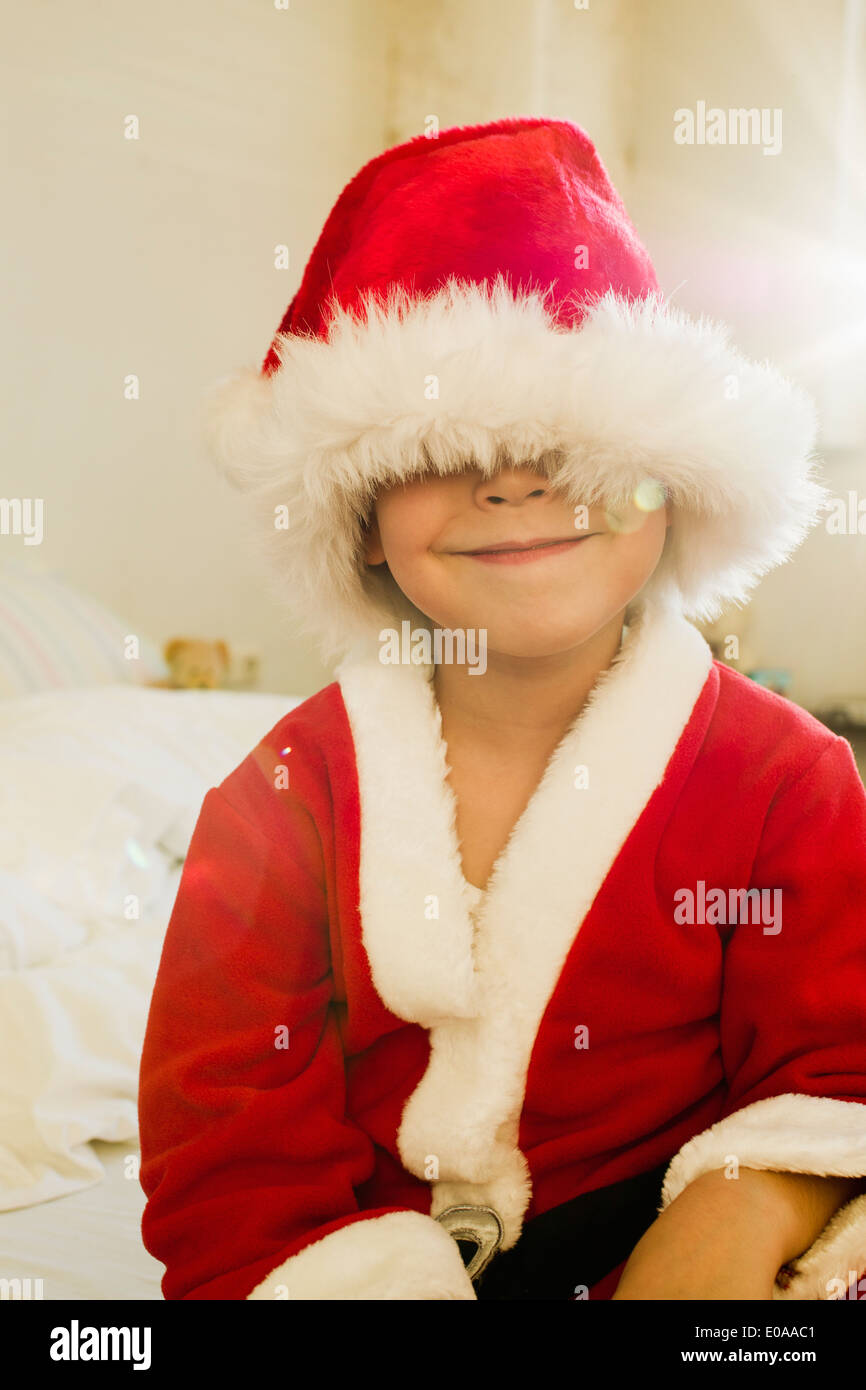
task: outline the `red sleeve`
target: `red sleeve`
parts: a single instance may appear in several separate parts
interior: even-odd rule
[[[719,1121],[688,1141],[672,1160],[663,1183],[662,1210],[689,1184],[706,1172],[738,1163],[751,1168],[853,1178],[866,1178],[866,796],[848,743],[834,737],[809,769],[778,792],[769,810],[749,886],[767,890],[769,911],[728,928],[720,1015],[721,1053],[729,1090]],[[772,1298],[798,1301],[846,1297],[849,1284],[866,1270],[866,1194],[843,1204],[810,1247],[778,1275]]]
[[[834,736],[818,759],[796,780],[778,793],[768,814],[749,886],[767,890],[762,922],[740,921],[732,928],[725,953],[721,1014],[721,1050],[729,1087],[725,1115],[766,1097],[792,1093],[847,1101],[866,1102],[866,796],[848,742]]]
[[[224,790],[213,789],[205,797],[187,856],[153,991],[140,1066],[141,1183],[147,1198],[142,1224],[143,1244],[167,1267],[162,1286],[166,1299],[239,1299],[255,1297],[394,1297],[415,1278],[436,1284],[437,1272],[423,1273],[429,1245],[447,1291],[408,1296],[473,1297],[457,1247],[441,1226],[426,1215],[389,1208],[360,1211],[354,1189],[372,1176],[373,1142],[345,1113],[345,1066],[334,1012],[326,899],[319,838],[310,816],[295,799],[285,800],[285,838],[278,844],[231,805]],[[274,1273],[282,1282],[263,1292],[259,1286]],[[346,1261],[356,1282],[346,1290]]]

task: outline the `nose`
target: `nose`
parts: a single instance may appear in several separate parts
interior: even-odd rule
[[[549,484],[537,471],[528,467],[517,466],[500,470],[491,478],[481,478],[475,487],[475,503],[484,510],[493,509],[504,505],[519,506],[531,499],[547,497],[550,490]]]

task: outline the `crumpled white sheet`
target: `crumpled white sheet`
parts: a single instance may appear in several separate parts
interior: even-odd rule
[[[219,691],[167,691],[127,685],[49,692],[0,702],[0,1211],[33,1205],[99,1183],[105,1172],[89,1142],[136,1139],[138,1067],[150,996],[185,854],[207,789],[223,780],[302,697]]]

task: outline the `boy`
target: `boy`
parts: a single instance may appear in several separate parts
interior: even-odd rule
[[[686,615],[709,616],[790,553],[814,521],[824,494],[812,477],[813,413],[807,400],[769,368],[746,362],[713,325],[691,323],[662,304],[652,266],[586,134],[567,122],[517,118],[409,141],[366,165],[336,202],[260,374],[243,373],[227,386],[210,424],[214,452],[236,481],[254,489],[281,591],[340,663],[337,680],[285,718],[203,804],[160,961],[142,1057],[140,1106],[145,1245],[166,1264],[167,1299],[825,1298],[842,1296],[866,1268],[866,944],[866,800],[848,745],[794,706],[718,664]]]

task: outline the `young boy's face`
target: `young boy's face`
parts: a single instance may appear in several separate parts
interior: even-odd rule
[[[539,470],[523,465],[504,469],[486,480],[477,468],[445,477],[430,475],[379,491],[365,544],[368,565],[386,564],[399,588],[438,628],[487,629],[487,649],[514,656],[537,657],[562,653],[586,641],[624,609],[646,583],[660,560],[671,510],[651,488],[643,488],[639,506],[634,501],[614,515],[601,506],[578,510]],[[658,505],[647,511],[647,496]]]

